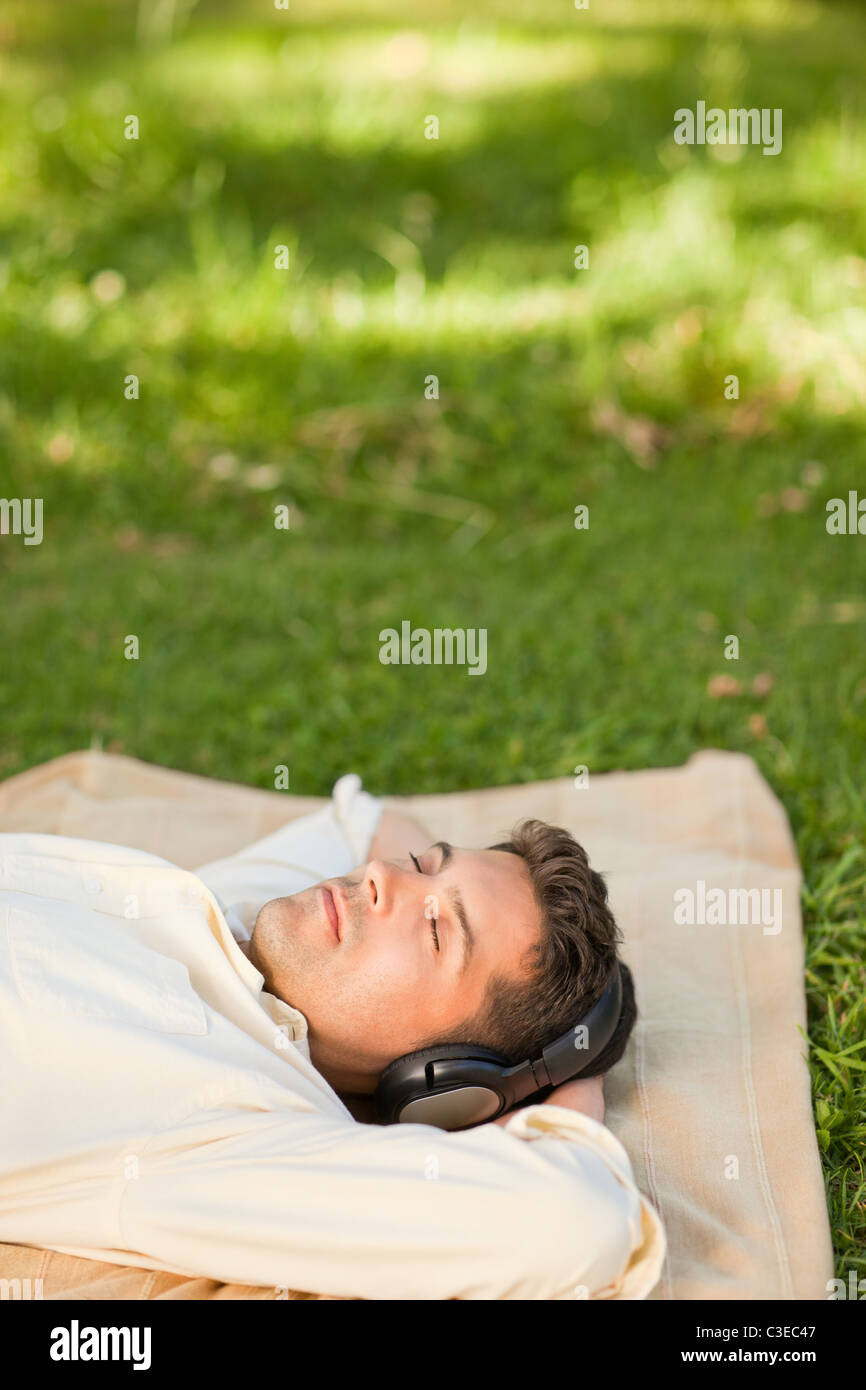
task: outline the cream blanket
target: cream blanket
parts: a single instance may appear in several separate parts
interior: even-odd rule
[[[387,801],[417,813],[435,834],[463,846],[481,846],[502,838],[518,818],[532,815],[569,827],[608,879],[613,907],[626,938],[623,954],[635,973],[640,1019],[625,1057],[606,1080],[607,1123],[629,1153],[637,1182],[663,1217],[670,1247],[663,1276],[651,1297],[666,1299],[822,1299],[833,1273],[830,1234],[812,1114],[806,1052],[799,866],[785,813],[749,757],[706,750],[680,768],[593,776],[584,788],[568,779]],[[224,783],[92,751],[68,754],[0,784],[0,829],[66,834],[142,848],[188,868],[228,855],[325,802]],[[273,1298],[274,1292],[103,1264],[41,1250],[0,1245],[0,1278],[43,1279],[60,1298]]]

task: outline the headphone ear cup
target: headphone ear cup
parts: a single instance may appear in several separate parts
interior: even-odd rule
[[[432,1060],[441,1050],[433,1046],[414,1051],[394,1060],[385,1067],[379,1078],[378,1086],[395,1076],[399,1069],[410,1063],[420,1061],[428,1057]]]
[[[466,1044],[442,1044],[418,1049],[394,1060],[386,1066],[380,1076],[374,1096],[377,1111],[385,1123],[389,1123],[398,1107],[413,1099],[428,1094],[425,1076],[426,1066],[431,1061],[460,1060],[489,1062],[503,1069],[509,1066],[508,1060],[498,1052],[480,1045]]]

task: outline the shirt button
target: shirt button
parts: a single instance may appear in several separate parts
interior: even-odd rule
[[[102,892],[102,885],[100,881],[96,879],[87,879],[84,885],[87,892],[95,894]]]

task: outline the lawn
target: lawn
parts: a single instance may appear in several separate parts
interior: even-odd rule
[[[854,6],[773,0],[708,5],[617,0],[580,12],[552,0],[440,5],[416,28],[396,1],[318,4],[12,2],[0,23],[0,495],[44,499],[44,542],[0,541],[0,777],[91,744],[185,770],[269,787],[285,763],[292,793],[322,794],[349,768],[377,793],[423,792],[679,762],[706,746],[752,755],[788,809],[804,865],[811,1078],[839,1269],[866,1276],[864,945],[866,941],[866,537],[827,534],[826,502],[866,486],[866,16]],[[675,145],[673,112],[703,97],[717,105],[783,109],[784,148]],[[487,672],[380,664],[379,631],[407,619],[417,626],[487,629]],[[573,526],[579,504],[589,508],[588,529]]]

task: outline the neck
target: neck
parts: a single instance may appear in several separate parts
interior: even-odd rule
[[[364,1124],[378,1124],[382,1123],[379,1119],[371,1096],[356,1093],[344,1092],[339,1094],[342,1101],[357,1122]]]
[[[314,1036],[309,1035],[310,1061],[338,1095],[362,1096],[371,1097],[376,1088],[378,1077],[369,1074],[351,1070],[338,1064],[332,1064],[323,1055]]]

